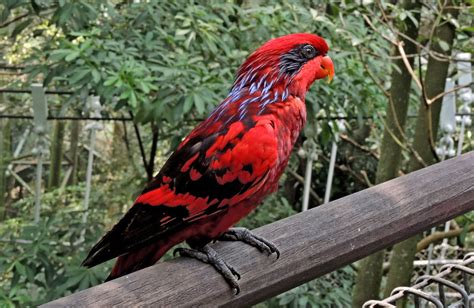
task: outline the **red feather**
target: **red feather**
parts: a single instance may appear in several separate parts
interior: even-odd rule
[[[118,256],[118,260],[108,279],[115,278],[153,264],[174,245],[186,241],[192,245],[204,245],[216,238],[258,206],[265,197],[277,189],[279,179],[287,163],[294,144],[306,120],[306,111],[304,101],[306,92],[314,80],[333,75],[332,61],[326,55],[328,47],[322,38],[311,34],[293,34],[271,40],[254,52],[241,67],[229,95],[208,118],[193,130],[178,147],[154,179],[136,200],[134,205],[116,225],[94,246],[83,264],[87,266],[92,266]]]

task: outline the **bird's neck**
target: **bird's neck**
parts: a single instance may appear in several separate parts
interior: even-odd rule
[[[292,147],[299,135],[306,122],[306,108],[304,98],[303,99],[298,96],[294,95],[290,95],[286,100],[269,105],[266,114],[271,114],[275,120],[281,128],[281,133],[285,134],[284,138],[285,137],[290,139]]]
[[[288,162],[295,143],[306,121],[306,109],[304,101],[298,97],[291,95],[284,101],[271,104],[266,111],[257,121],[270,121],[273,123],[278,142],[278,162],[275,168],[272,172],[271,177],[274,181],[275,189],[278,184],[278,180],[282,174]]]

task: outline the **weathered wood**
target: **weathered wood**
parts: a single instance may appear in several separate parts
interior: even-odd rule
[[[241,243],[218,243],[213,246],[223,257],[241,273],[241,293],[236,297],[212,267],[194,260],[182,258],[160,263],[156,265],[120,278],[48,303],[41,307],[76,306],[167,306],[171,307],[208,305],[217,306],[245,306],[259,302],[352,262],[440,223],[474,209],[474,151],[461,156],[429,167],[337,200],[311,210],[259,228],[255,232],[276,243],[281,251],[281,258],[276,262],[274,256],[268,257],[260,253],[254,248]]]

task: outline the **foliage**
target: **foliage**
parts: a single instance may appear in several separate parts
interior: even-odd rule
[[[29,58],[30,68],[29,78],[40,78],[45,85],[53,83],[71,88],[79,93],[85,88],[100,95],[104,102],[117,108],[126,107],[134,112],[139,121],[147,122],[165,120],[171,122],[182,120],[183,116],[203,116],[226,95],[237,67],[255,47],[272,37],[291,32],[314,32],[323,35],[339,52],[332,55],[338,69],[338,77],[333,86],[320,85],[320,91],[325,95],[309,95],[313,114],[323,107],[329,112],[343,110],[349,114],[367,114],[372,104],[383,104],[382,100],[371,100],[369,104],[358,104],[365,97],[380,97],[376,86],[370,86],[355,50],[367,35],[367,29],[358,15],[357,6],[344,12],[344,21],[324,15],[314,9],[308,9],[296,3],[279,3],[266,7],[244,8],[230,2],[197,3],[184,6],[178,0],[161,3],[152,0],[151,3],[135,4],[119,8],[99,2],[95,5],[82,3],[59,5],[51,19],[37,18],[41,21],[33,28],[40,31],[46,22],[56,31],[55,37],[50,37],[51,30],[43,31],[50,39],[39,43]],[[331,106],[319,97],[334,97]],[[89,17],[73,12],[85,9]],[[381,53],[384,47],[378,46],[376,51]],[[95,20],[90,23],[83,20]]]
[[[354,269],[349,266],[333,272],[327,275],[284,293],[278,296],[280,306],[289,305],[293,307],[305,307],[309,306],[314,307],[348,307],[351,303],[351,291],[354,283],[355,273]]]
[[[55,191],[46,194],[42,200],[44,206],[42,210],[43,220],[37,225],[32,223],[32,215],[26,215],[5,221],[0,227],[0,231],[2,235],[0,263],[0,270],[3,274],[0,278],[0,306],[34,306],[99,283],[107,276],[111,264],[100,265],[95,271],[90,271],[80,266],[87,250],[103,231],[106,212],[105,208],[97,206],[90,212],[87,223],[82,222],[83,211],[82,204],[84,189],[80,187],[69,187],[63,194]],[[21,213],[30,213],[33,202],[32,198],[26,198],[14,204]]]
[[[296,150],[305,149],[311,143],[317,144],[318,160],[314,162],[312,188],[317,195],[324,194],[331,144],[337,133],[342,133],[362,144],[365,151],[340,140],[332,197],[337,198],[364,188],[374,182],[377,159],[367,153],[367,149],[377,154],[384,124],[383,119],[387,99],[383,92],[390,88],[391,45],[383,36],[393,37],[390,24],[382,21],[379,4],[383,7],[390,22],[396,23],[414,14],[386,1],[275,1],[258,5],[248,1],[162,1],[154,0],[132,3],[125,1],[8,0],[0,3],[0,55],[10,65],[26,66],[18,78],[4,78],[2,85],[28,88],[31,82],[43,82],[48,88],[65,89],[75,93],[67,99],[55,97],[53,115],[58,109],[67,114],[78,115],[85,109],[83,96],[90,94],[100,95],[105,114],[133,114],[141,130],[144,146],[152,144],[150,122],[160,129],[156,162],[159,166],[186,134],[226,96],[238,67],[251,51],[270,38],[293,32],[310,32],[319,34],[327,40],[331,48],[330,55],[335,63],[336,77],[332,84],[317,83],[307,96],[308,123]],[[106,276],[110,263],[88,271],[79,266],[86,252],[129,206],[144,183],[143,171],[128,161],[139,161],[138,139],[130,131],[106,140],[97,145],[103,159],[94,164],[94,183],[98,183],[93,191],[88,223],[82,224],[82,201],[84,189],[82,185],[47,192],[43,197],[42,222],[36,226],[31,224],[32,197],[22,198],[21,186],[10,185],[10,218],[0,225],[1,242],[0,271],[0,306],[33,306],[98,283]],[[268,306],[348,306],[354,271],[348,267],[285,293],[261,305]],[[279,193],[271,197],[239,225],[254,228],[296,213],[301,204],[302,184],[289,174],[284,174]],[[455,50],[472,51],[472,27],[465,27],[473,20],[467,9],[458,19],[445,19],[458,28]],[[16,114],[30,114],[29,94],[21,97],[8,98],[0,110]],[[432,15],[436,12],[431,9],[431,2],[423,10],[421,43],[429,40]],[[305,157],[294,154],[288,167],[300,175],[304,174]],[[12,129],[12,139],[15,146],[27,125],[17,122]],[[412,90],[410,113],[414,113],[419,103],[420,91]],[[345,133],[331,117],[341,115],[355,118],[344,122]],[[464,150],[473,149],[472,132],[468,131]],[[459,219],[460,226],[472,223],[472,214]],[[127,150],[109,151],[124,139]],[[87,151],[80,152],[81,167],[85,166]],[[415,125],[410,122],[406,130],[409,140]],[[29,245],[10,241],[18,239],[32,241]],[[113,153],[124,154],[120,161]],[[366,126],[368,132],[356,136]],[[363,17],[368,17],[374,28]]]
[[[42,199],[42,219],[39,225],[31,223],[33,198],[24,198],[14,204],[15,209],[24,215],[6,221],[0,225],[1,243],[0,270],[3,274],[0,278],[0,306],[34,306],[101,283],[110,272],[111,262],[100,265],[91,270],[80,266],[90,248],[116,219],[114,215],[110,218],[110,209],[100,205],[112,202],[116,204],[122,203],[131,197],[129,192],[120,185],[126,185],[118,181],[110,186],[105,186],[105,191],[98,191],[93,195],[87,223],[82,223],[84,186],[70,186],[64,192],[59,189],[46,193]],[[240,224],[251,229],[285,217],[294,213],[289,204],[284,202],[276,202],[275,198],[271,198],[254,213]],[[121,191],[113,200],[107,199],[114,191]]]
[[[0,223],[0,248],[2,252],[0,259],[0,297],[0,306],[34,306],[101,283],[110,271],[113,261],[107,262],[89,270],[80,265],[90,249],[98,240],[117,220],[129,206],[143,184],[142,178],[133,178],[132,168],[124,168],[113,158],[109,161],[95,159],[93,183],[102,183],[99,189],[92,189],[90,200],[87,222],[83,223],[84,183],[77,186],[68,186],[49,191],[42,195],[41,204],[41,222],[37,225],[33,224],[33,196],[18,199],[11,206],[10,212],[18,214]],[[98,150],[105,151],[99,144]],[[79,177],[84,178],[83,171]],[[130,176],[124,177],[124,172]]]
[[[239,222],[239,225],[250,229],[254,229],[256,228],[290,216],[296,213],[294,209],[283,196],[281,196],[278,194],[274,194],[267,198],[262,205],[261,205],[250,215],[245,218]]]
[[[320,308],[327,307],[351,307],[351,292],[355,279],[355,272],[352,267],[348,266],[338,270],[281,294],[274,298],[263,303],[256,305],[256,308],[275,307],[279,306],[288,307],[299,307],[303,308],[310,307]]]

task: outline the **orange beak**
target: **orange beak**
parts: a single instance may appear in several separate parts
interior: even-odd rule
[[[334,76],[334,66],[332,61],[330,57],[328,56],[324,56],[321,61],[321,69],[325,72],[327,77],[328,77],[328,82],[329,84],[332,80]]]

